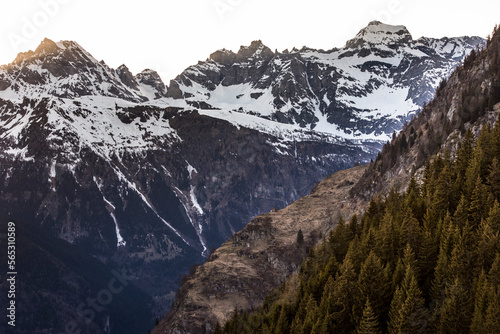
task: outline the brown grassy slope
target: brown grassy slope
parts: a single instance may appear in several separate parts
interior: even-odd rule
[[[367,166],[359,166],[348,170],[338,172],[320,182],[311,193],[279,211],[264,214],[254,219],[241,231],[237,233],[215,251],[205,264],[197,268],[193,275],[183,283],[171,312],[152,333],[196,333],[211,332],[216,321],[222,323],[230,317],[235,308],[248,310],[261,304],[267,294],[282,283],[285,278],[297,271],[308,252],[309,248],[317,243],[336,223],[341,215],[347,219],[353,214],[361,211],[366,202],[348,197],[349,191],[362,175]],[[303,233],[305,241],[301,244],[297,244],[297,235],[300,228]]]

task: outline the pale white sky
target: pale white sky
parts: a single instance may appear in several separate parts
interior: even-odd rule
[[[55,41],[64,40],[75,40],[96,58],[115,68],[125,63],[134,74],[148,68],[158,71],[166,84],[187,67],[207,58],[213,51],[223,48],[237,51],[241,45],[249,45],[252,40],[260,39],[273,50],[281,51],[304,46],[326,49],[341,47],[372,20],[378,20],[390,24],[405,25],[415,39],[423,36],[434,37],[472,35],[486,37],[500,20],[500,0],[476,0],[467,2],[430,0],[301,0],[144,0],[137,1],[120,0],[0,0],[0,64],[10,63],[19,52],[34,50],[45,36]]]

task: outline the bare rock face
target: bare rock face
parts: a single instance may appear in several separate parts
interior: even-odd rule
[[[122,83],[123,83],[129,88],[137,90],[138,88],[138,84],[131,72],[129,70],[125,65],[120,65],[122,66],[118,67],[116,71]]]
[[[156,90],[155,94],[155,98],[158,99],[162,97],[166,96],[167,88],[161,79],[157,72],[149,69],[147,69],[136,75],[136,79],[138,82],[150,87]]]

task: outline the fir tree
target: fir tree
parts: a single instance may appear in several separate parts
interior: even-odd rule
[[[500,293],[494,293],[494,289],[491,287],[491,295],[492,297],[489,304],[488,308],[486,312],[485,321],[485,328],[488,333],[500,333],[500,307],[499,303],[500,299]]]
[[[467,333],[469,331],[471,323],[473,311],[471,301],[470,290],[466,288],[459,278],[456,278],[453,284],[446,289],[446,296],[441,310],[439,328],[440,333],[447,334]]]
[[[299,231],[297,233],[296,241],[298,245],[299,245],[303,244],[304,240],[304,236],[302,231],[300,228]]]
[[[488,334],[487,330],[485,326],[485,320],[486,312],[488,305],[488,295],[490,292],[490,287],[488,283],[486,275],[483,270],[476,284],[475,302],[474,309],[471,326],[471,334]]]
[[[421,230],[420,225],[418,221],[414,216],[410,208],[407,209],[401,227],[401,237],[403,244],[409,244],[412,249],[420,249],[421,243]]]
[[[390,280],[379,258],[375,254],[374,252],[370,252],[361,269],[358,280],[359,298],[357,304],[358,310],[364,307],[367,299],[369,299],[377,316],[385,323],[385,318],[386,318],[390,302],[390,295],[391,285]]]
[[[492,163],[489,168],[489,172],[487,178],[487,185],[489,190],[497,201],[500,201],[500,165],[499,161],[497,157],[494,157]]]
[[[327,293],[326,289],[322,301],[321,309],[326,311],[334,322],[336,331],[341,332],[351,332],[354,328],[355,319],[354,319],[353,315],[355,300],[359,299],[357,285],[357,277],[350,259],[346,257],[346,259],[341,267],[339,275],[335,281],[332,281],[331,288]]]
[[[367,299],[364,309],[363,308],[363,313],[360,324],[357,330],[357,334],[380,334],[382,333],[379,327],[379,323],[377,317],[374,312],[369,299]]]
[[[471,197],[471,201],[469,209],[469,215],[472,226],[478,226],[482,219],[485,218],[486,212],[486,203],[487,199],[486,195],[487,193],[485,187],[483,185],[480,177],[478,177]]]
[[[389,316],[389,333],[423,333],[427,331],[429,314],[425,306],[425,302],[421,291],[418,286],[417,276],[414,269],[416,266],[416,261],[411,249],[407,246],[405,253],[405,277],[401,285],[397,290],[392,301]]]

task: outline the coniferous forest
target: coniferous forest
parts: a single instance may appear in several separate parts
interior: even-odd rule
[[[494,127],[485,126],[477,139],[469,129],[454,159],[447,152],[427,162],[422,183],[412,179],[405,193],[390,192],[384,199],[378,196],[373,199],[362,217],[353,216],[349,224],[341,220],[323,243],[311,251],[298,276],[290,280],[268,298],[261,308],[251,313],[235,311],[232,319],[222,327],[217,326],[216,333],[424,333],[500,333],[500,121]]]
[[[422,177],[413,177],[403,194],[393,190],[383,197],[378,195],[373,198],[362,216],[353,216],[349,222],[340,220],[336,228],[317,247],[313,248],[297,275],[290,277],[280,288],[269,295],[262,306],[251,312],[235,310],[231,319],[226,324],[216,326],[215,333],[460,333],[500,333],[500,120],[494,125],[485,124],[477,135],[471,129],[467,130],[455,152],[445,151],[428,159]]]

